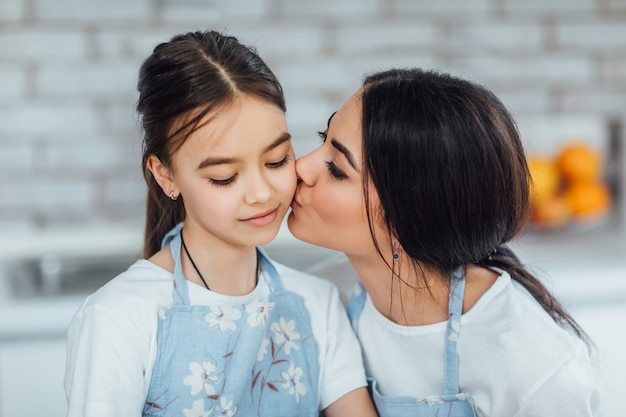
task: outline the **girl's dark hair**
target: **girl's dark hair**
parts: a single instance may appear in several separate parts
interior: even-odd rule
[[[143,170],[148,189],[144,247],[143,254],[146,259],[158,251],[165,233],[185,218],[183,199],[171,200],[163,192],[146,166],[147,158],[153,154],[166,166],[170,166],[172,155],[198,126],[201,120],[210,113],[231,102],[237,95],[244,94],[258,97],[286,111],[285,101],[282,87],[273,73],[252,47],[241,44],[236,38],[213,31],[199,31],[176,35],[168,42],[159,44],[141,66],[138,81],[139,97],[136,108],[141,118],[143,130]]]
[[[364,79],[362,94],[362,119],[364,167],[363,181],[371,231],[374,212],[413,262],[415,269],[422,265],[448,275],[458,265],[477,264],[487,268],[507,271],[513,279],[525,287],[556,322],[568,325],[581,337],[584,332],[537,278],[527,271],[512,251],[504,245],[522,230],[529,216],[529,189],[530,177],[521,140],[514,120],[501,101],[485,87],[447,74],[419,69],[394,69],[369,75]],[[377,213],[368,197],[367,186],[371,182],[376,189],[382,210]]]

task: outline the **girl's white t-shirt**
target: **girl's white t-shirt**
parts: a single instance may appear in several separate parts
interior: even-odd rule
[[[160,307],[172,304],[173,274],[146,260],[138,260],[125,272],[115,278],[86,299],[75,315],[69,327],[65,387],[68,398],[68,416],[88,417],[132,416],[141,414],[150,384],[152,370],[156,357],[157,314]],[[319,405],[322,410],[345,394],[366,384],[360,347],[352,331],[336,287],[328,281],[303,273],[274,262],[285,290],[301,295],[310,314],[312,331],[319,348]],[[248,295],[235,297],[218,294],[192,283],[188,284],[191,305],[231,305],[267,301],[270,291],[263,273],[256,288]],[[173,340],[172,343],[184,343],[184,340]]]

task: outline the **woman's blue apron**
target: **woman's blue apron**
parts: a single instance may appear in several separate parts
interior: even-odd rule
[[[269,301],[238,305],[190,305],[187,282],[182,271],[180,251],[181,245],[181,224],[167,235],[162,246],[170,245],[175,265],[173,284],[173,306],[161,308],[158,314],[157,353],[148,394],[143,412],[144,416],[261,416],[318,416],[318,381],[319,377],[318,346],[312,334],[309,315],[301,296],[284,290],[278,273],[261,248],[261,279],[266,279],[270,290]]]
[[[472,399],[468,394],[459,392],[459,357],[457,344],[461,328],[461,318],[465,284],[463,268],[461,267],[454,270],[450,284],[449,315],[444,346],[444,381],[443,394],[437,395],[426,395],[417,397],[403,396],[387,397],[380,394],[375,380],[368,378],[369,386],[376,407],[380,417],[414,416],[423,417],[476,417],[475,407]],[[358,323],[367,295],[363,285],[359,282],[360,290],[353,292],[349,303],[348,312],[352,325],[358,337]],[[410,368],[418,368],[410,364]]]

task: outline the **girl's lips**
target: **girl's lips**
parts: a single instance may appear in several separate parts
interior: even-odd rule
[[[274,222],[278,215],[278,207],[270,211],[260,214],[256,216],[240,220],[249,225],[255,226],[259,227],[268,225]]]

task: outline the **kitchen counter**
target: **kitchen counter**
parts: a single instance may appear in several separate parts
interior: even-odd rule
[[[68,323],[87,295],[98,288],[92,288],[82,293],[23,296],[15,297],[11,288],[6,270],[1,269],[3,264],[39,259],[50,254],[61,257],[96,259],[100,257],[111,258],[129,259],[128,264],[140,256],[143,240],[143,231],[138,229],[91,227],[78,230],[48,231],[11,237],[0,243],[0,319],[0,340],[36,338],[65,337]],[[299,269],[306,269],[311,265],[322,260],[330,251],[312,246],[297,240],[283,227],[275,240],[265,247],[273,258]]]
[[[604,368],[605,417],[618,417],[626,414],[619,400],[621,375],[626,374],[626,363],[622,353],[626,343],[626,335],[615,331],[626,319],[626,238],[619,227],[609,223],[584,230],[579,228],[551,234],[528,232],[511,244],[524,263],[532,269],[559,298],[599,346],[599,360]],[[50,375],[57,390],[50,401],[57,401],[62,408],[62,381],[64,347],[67,325],[87,294],[65,294],[16,298],[11,296],[5,280],[0,275],[0,347],[4,346],[5,358],[20,358],[26,348],[36,352],[55,352],[52,358],[41,356],[41,364],[34,371],[38,373],[41,367],[56,369],[58,374]],[[0,264],[21,259],[36,259],[51,253],[61,256],[126,256],[140,253],[142,244],[142,230],[118,229],[108,227],[25,235],[4,240],[0,245]],[[265,247],[275,260],[302,270],[309,270],[323,260],[341,255],[333,251],[315,247],[297,240],[283,227],[274,242]],[[17,394],[11,391],[4,394],[8,399]],[[6,359],[10,368],[15,359]]]

